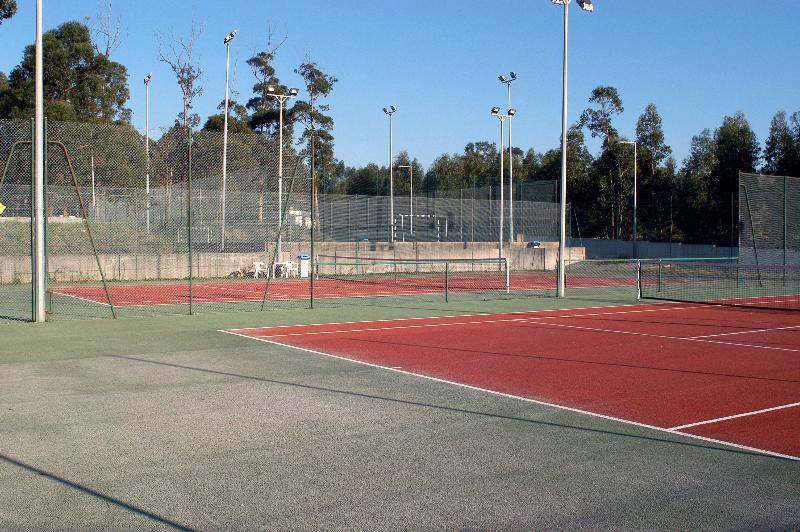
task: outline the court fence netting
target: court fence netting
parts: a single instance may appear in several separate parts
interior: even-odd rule
[[[401,305],[407,302],[546,296],[555,294],[556,247],[530,248],[527,241],[554,241],[558,231],[558,211],[552,182],[518,186],[514,210],[518,241],[500,257],[497,241],[501,208],[496,188],[432,192],[395,200],[395,220],[389,220],[389,198],[319,194],[312,185],[309,159],[289,142],[281,148],[274,138],[254,133],[228,135],[226,170],[223,174],[223,134],[175,127],[158,131],[147,140],[131,126],[50,121],[45,123],[45,222],[46,306],[48,319],[303,308],[318,305],[368,304]],[[32,243],[34,214],[32,120],[0,120],[0,211],[0,321],[31,321],[34,311]],[[283,168],[279,168],[278,148],[283,150]]]
[[[225,173],[223,167],[223,136],[220,132],[194,131],[178,127],[161,130],[148,141],[131,126],[47,121],[45,128],[45,194],[46,306],[49,319],[282,309],[345,305],[405,306],[425,302],[476,301],[528,297],[556,296],[558,211],[552,182],[518,185],[514,205],[515,242],[498,252],[501,205],[492,187],[419,194],[413,198],[395,196],[393,221],[388,197],[318,194],[313,182],[308,158],[290,143],[280,148],[274,138],[258,134],[229,134]],[[571,248],[565,260],[568,292],[603,304],[635,301],[637,297],[711,302],[744,300],[792,308],[800,266],[796,225],[800,208],[799,179],[741,174],[740,241],[743,256],[729,260],[587,260],[581,248]],[[33,121],[0,119],[0,321],[31,321],[34,308],[32,244],[33,236]],[[278,148],[283,149],[283,168],[279,168]],[[508,205],[501,207],[508,223]]]

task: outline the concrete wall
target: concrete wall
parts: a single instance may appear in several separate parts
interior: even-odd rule
[[[637,258],[705,258],[737,256],[738,248],[710,245],[652,242],[640,240],[637,244]],[[589,239],[591,238],[578,239],[572,238],[570,241],[572,246],[577,246],[585,248],[587,257],[603,259],[634,258],[634,250],[633,241],[623,240]]]
[[[493,259],[498,257],[497,245],[493,243],[398,243],[394,244],[375,242],[326,242],[316,244],[315,249],[319,262],[354,261],[358,258],[385,258],[394,260]],[[102,254],[100,261],[107,278],[113,280],[179,279],[187,277],[189,264],[187,254],[124,254],[114,255]],[[235,271],[248,269],[256,261],[267,263],[271,262],[272,253],[210,253],[200,252],[192,255],[193,275],[199,278],[225,277]],[[99,281],[99,274],[95,257],[91,255],[50,255],[48,259],[51,279],[61,282]],[[505,249],[505,256],[509,258],[512,270],[554,270],[557,264],[558,248],[557,243],[543,243],[540,248],[527,248],[525,244],[514,244],[510,250]],[[0,284],[30,282],[31,261],[29,256],[0,256]],[[310,253],[310,245],[306,243],[286,243],[283,247],[282,260],[295,260],[298,255]],[[581,248],[570,248],[570,261],[585,259],[585,250]]]

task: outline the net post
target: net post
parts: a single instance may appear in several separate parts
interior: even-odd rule
[[[506,294],[510,294],[510,271],[509,264],[507,259],[504,260],[505,266],[505,292]]]
[[[636,298],[637,302],[642,300],[642,283],[641,264],[641,260],[636,260],[636,274],[637,294]],[[660,266],[660,260],[659,263]]]
[[[445,261],[445,302],[449,302],[449,261]]]
[[[658,292],[662,292],[662,286],[663,264],[663,259],[659,257],[658,262]]]

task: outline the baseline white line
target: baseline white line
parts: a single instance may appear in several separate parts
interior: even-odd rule
[[[800,456],[795,456],[743,445],[693,434],[673,431],[666,428],[589,411],[549,402],[537,400],[448,380],[372,363],[357,360],[341,356],[261,338],[238,333],[233,330],[218,330],[218,332],[305,352],[345,361],[352,363],[394,372],[489,394],[562,410],[657,431],[661,432],[725,446],[756,453],[800,462]]]
[[[673,431],[681,431],[685,429],[700,426],[716,423],[733,419],[757,415],[759,414],[781,410],[800,406],[800,402],[797,402],[789,404],[748,412],[702,421],[674,427],[667,429]]]
[[[56,290],[50,290],[51,294],[57,294],[66,297],[70,297],[82,301],[103,306],[109,307],[110,305],[101,301],[98,301],[82,297],[76,295],[63,292]]]
[[[791,330],[800,328],[800,325],[793,326],[788,326],[784,327],[772,328],[756,329],[736,332],[715,334],[705,335],[700,336],[686,337],[692,339],[699,339],[717,337],[732,336],[736,335],[751,334],[762,332],[771,332],[778,331]]]

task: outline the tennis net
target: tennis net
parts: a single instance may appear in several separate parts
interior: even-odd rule
[[[786,310],[800,310],[800,267],[743,265],[738,260],[714,259],[691,259],[687,260],[672,259],[641,263],[639,280],[642,298],[664,300]]]
[[[355,260],[348,258],[332,261],[316,262],[314,266],[314,297],[324,299],[335,298],[433,295],[447,300],[453,295],[467,293],[505,294],[509,292],[509,271],[506,259],[399,260],[365,259]]]

